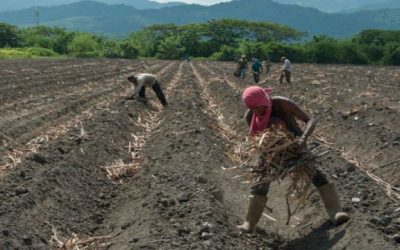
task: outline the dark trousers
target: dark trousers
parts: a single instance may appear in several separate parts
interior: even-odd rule
[[[286,70],[283,70],[280,76],[280,80],[279,80],[281,84],[283,83],[283,79],[286,78],[286,82],[290,84],[291,82],[291,72]]]
[[[240,68],[239,70],[240,74],[240,78],[243,79],[247,78],[246,77],[246,73],[247,69],[245,68]]]
[[[253,72],[253,78],[255,83],[258,83],[260,79],[260,72]]]
[[[167,102],[165,97],[161,89],[159,82],[158,82],[152,86],[152,88],[156,94],[158,98],[163,106],[167,106]],[[146,87],[144,86],[140,89],[139,93],[139,97],[145,101],[143,102],[146,102],[146,98],[145,93]]]

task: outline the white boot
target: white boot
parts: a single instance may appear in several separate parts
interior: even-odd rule
[[[325,207],[327,213],[332,223],[337,226],[349,220],[349,215],[346,213],[342,211],[342,208],[340,204],[338,193],[333,183],[328,183],[328,184],[318,187],[318,190]]]

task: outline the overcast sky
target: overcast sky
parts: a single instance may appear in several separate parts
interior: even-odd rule
[[[179,1],[177,2],[194,3],[204,5],[209,5],[218,3],[223,2],[227,2],[231,0],[152,0],[154,1],[162,3],[168,2]]]

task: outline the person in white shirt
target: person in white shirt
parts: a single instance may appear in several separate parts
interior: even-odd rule
[[[146,73],[139,73],[141,74],[133,75],[129,76],[128,79],[131,83],[132,82],[135,87],[134,92],[132,95],[133,100],[134,99],[138,99],[144,103],[147,104],[147,100],[145,95],[145,91],[146,87],[152,87],[158,98],[163,106],[167,106],[167,102],[165,97],[161,89],[160,84],[156,76],[152,74]]]
[[[281,61],[283,64],[283,66],[279,81],[280,81],[281,85],[283,83],[283,79],[286,78],[286,81],[289,85],[291,82],[291,75],[292,67],[291,63],[286,57],[282,57],[281,60]]]

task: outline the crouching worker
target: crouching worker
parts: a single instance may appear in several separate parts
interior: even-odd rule
[[[242,98],[245,104],[248,109],[246,113],[245,118],[249,127],[250,136],[256,135],[262,132],[267,128],[273,128],[277,131],[276,129],[290,131],[296,138],[296,142],[299,147],[299,155],[307,152],[306,144],[307,138],[311,135],[315,128],[316,124],[315,120],[311,117],[293,101],[285,97],[275,96],[270,98],[268,94],[272,89],[266,89],[256,86],[252,86],[244,90]],[[342,212],[339,196],[334,184],[329,182],[325,173],[319,167],[311,166],[313,169],[311,179],[312,183],[318,190],[323,203],[330,220],[333,224],[338,225],[346,222],[349,218],[348,214]],[[237,227],[245,232],[252,232],[255,228],[262,214],[267,202],[267,195],[269,191],[269,182],[259,182],[251,186],[251,192],[252,196],[244,223]],[[295,119],[305,122],[305,128],[303,133]]]
[[[163,106],[167,106],[167,102],[165,97],[161,89],[160,84],[156,76],[152,74],[146,73],[140,73],[142,74],[133,75],[128,77],[128,80],[133,83],[135,87],[134,92],[132,95],[132,99],[137,99],[141,101],[146,104],[147,104],[147,100],[145,94],[146,87],[152,87],[158,98]]]

